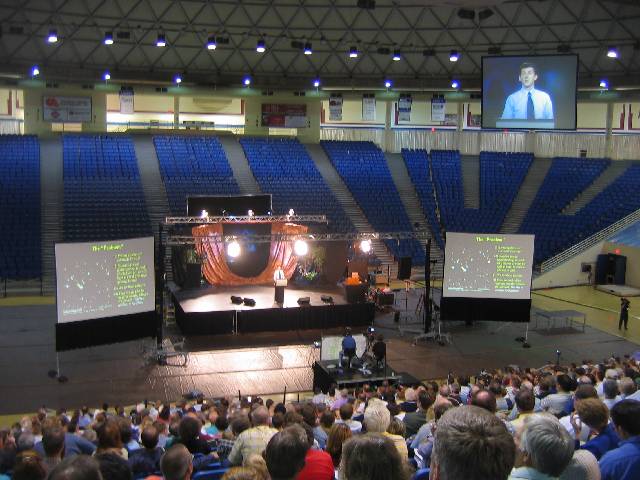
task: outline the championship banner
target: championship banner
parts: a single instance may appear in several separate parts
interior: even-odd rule
[[[331,94],[329,101],[329,121],[341,121],[342,119],[343,102],[343,98],[341,94]]]
[[[262,104],[262,126],[266,127],[289,128],[304,128],[308,127],[308,122],[306,114],[306,104]]]
[[[446,102],[443,96],[434,96],[431,100],[431,120],[434,121],[445,122],[445,104]]]
[[[375,94],[363,94],[362,105],[362,121],[376,121],[376,103]]]
[[[47,122],[92,122],[92,108],[91,97],[76,97],[46,96],[43,96],[43,120]]]
[[[134,94],[133,90],[121,90],[119,94],[120,106],[120,114],[134,114]]]
[[[412,105],[412,96],[409,94],[400,94],[398,105],[398,121],[404,122],[408,122],[410,121]]]

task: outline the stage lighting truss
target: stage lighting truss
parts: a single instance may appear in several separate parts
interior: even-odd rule
[[[188,224],[206,224],[229,223],[269,223],[280,222],[303,223],[328,223],[325,215],[274,215],[268,216],[248,215],[238,216],[227,215],[223,216],[211,216],[203,217],[199,216],[195,217],[165,217],[165,225]]]

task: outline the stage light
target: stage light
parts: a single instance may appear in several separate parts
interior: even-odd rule
[[[114,41],[112,32],[106,32],[104,36],[104,38],[103,43],[106,45],[113,45]]]
[[[166,45],[166,38],[164,33],[160,33],[157,35],[156,46],[159,47],[165,47]]]
[[[31,70],[31,76],[34,77],[38,76],[40,74],[39,67],[36,65],[34,65]]]
[[[308,252],[308,245],[306,241],[302,240],[299,239],[294,242],[294,253],[298,256],[303,256],[307,254]]]
[[[247,213],[247,214],[249,217],[253,217],[254,215],[254,211],[251,209],[249,209]]]
[[[107,70],[105,73],[104,71],[103,77],[104,81],[109,81],[111,78],[111,76],[109,72]]]
[[[209,216],[208,210],[204,209],[201,211],[200,218],[208,218]]]
[[[457,62],[459,59],[459,54],[456,50],[452,50],[450,53],[450,57],[449,58],[450,62]]]
[[[392,87],[392,81],[390,80],[385,80],[384,83],[385,88],[389,89],[390,88]]]
[[[311,43],[307,42],[304,47],[304,54],[307,55],[312,55],[313,51],[312,52],[312,47]]]
[[[458,89],[460,85],[458,81],[456,80],[452,80],[451,84],[451,88],[456,89]]]
[[[241,253],[241,249],[240,245],[237,241],[233,240],[235,241],[230,242],[227,247],[227,253],[229,257],[234,258],[238,257]]]
[[[176,75],[174,79],[174,82],[179,85],[180,84],[182,83],[182,79],[180,75]]]
[[[249,76],[245,76],[243,79],[243,85],[248,86],[251,84],[251,77]]]
[[[319,88],[319,87],[321,83],[319,78],[316,78],[315,80],[314,78],[313,85],[315,88]]]
[[[58,40],[57,30],[55,29],[51,29],[47,37],[47,42],[50,43],[56,43]]]
[[[266,45],[264,40],[262,39],[261,39],[257,41],[256,47],[256,51],[259,53],[264,53],[266,50]]]
[[[599,87],[604,90],[607,90],[609,87],[608,81],[605,79],[601,79],[599,83]]]
[[[611,45],[608,49],[607,53],[607,57],[614,59],[618,58],[619,56],[618,50],[616,47],[612,46]]]
[[[372,245],[370,240],[362,240],[360,243],[360,248],[363,253],[369,253],[371,250]]]
[[[210,50],[215,50],[217,47],[216,39],[215,36],[211,35],[213,36],[209,36],[207,43],[207,49]]]
[[[350,47],[349,56],[351,58],[357,58],[359,54],[358,49],[354,46]]]
[[[288,212],[289,217],[290,216],[294,216],[295,214],[294,209],[292,208],[290,208]]]
[[[313,343],[313,347],[316,349],[320,349],[321,347],[321,342],[319,341],[314,341]]]
[[[367,328],[367,332],[370,334],[375,333],[375,328],[372,326],[371,326]]]
[[[399,50],[395,50],[397,51],[394,51],[392,58],[393,61],[400,61],[401,59],[401,55]]]

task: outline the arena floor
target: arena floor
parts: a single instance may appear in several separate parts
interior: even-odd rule
[[[318,352],[310,347],[313,341],[330,332],[306,331],[241,336],[201,337],[188,339],[187,347],[191,353],[187,366],[160,366],[149,364],[142,353],[144,342],[139,341],[62,353],[60,357],[61,372],[70,379],[64,385],[48,377],[47,372],[55,366],[54,335],[55,305],[19,306],[15,300],[10,305],[0,306],[0,415],[30,412],[41,406],[74,408],[85,404],[98,406],[103,403],[131,405],[142,400],[177,400],[184,393],[196,389],[210,396],[246,394],[282,394],[285,385],[290,399],[310,390],[312,385],[311,366]],[[496,368],[511,364],[537,367],[555,360],[556,349],[561,349],[561,362],[579,362],[585,359],[598,360],[607,356],[630,354],[637,350],[640,343],[640,299],[631,298],[629,331],[620,333],[617,328],[619,298],[587,287],[573,287],[540,291],[533,293],[533,306],[553,310],[578,310],[587,314],[587,326],[584,333],[577,326],[529,331],[530,350],[513,340],[524,333],[524,325],[487,322],[469,326],[456,322],[445,326],[454,341],[442,347],[431,341],[414,344],[410,335],[401,338],[392,314],[377,316],[376,327],[388,338],[388,362],[397,372],[407,372],[420,379],[443,378],[448,372],[474,374],[483,368]],[[411,313],[419,294],[419,290],[411,292],[408,304]],[[170,363],[179,363],[175,358]]]

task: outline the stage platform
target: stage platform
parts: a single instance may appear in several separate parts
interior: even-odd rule
[[[313,289],[285,288],[283,305],[278,305],[274,300],[274,286],[243,286],[241,287],[209,287],[193,290],[180,290],[171,286],[171,291],[176,313],[176,320],[183,334],[188,335],[201,335],[266,332],[315,329],[326,329],[344,326],[366,326],[372,324],[375,312],[375,306],[372,302],[348,303],[339,288],[321,287]],[[238,305],[231,303],[231,296],[254,299],[256,306]],[[330,295],[333,299],[333,303],[322,303],[321,295]],[[298,299],[302,297],[309,297],[310,301],[308,305],[298,305]]]
[[[625,285],[604,284],[602,285],[597,285],[596,288],[597,290],[621,297],[627,297],[640,296],[640,289],[631,286]]]

